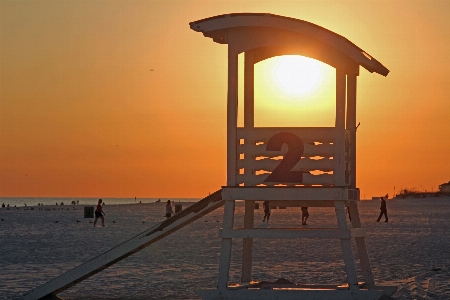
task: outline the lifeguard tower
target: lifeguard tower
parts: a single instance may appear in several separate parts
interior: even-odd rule
[[[23,300],[56,299],[58,294],[169,235],[216,209],[224,205],[224,217],[217,289],[196,291],[204,299],[284,299],[314,299],[318,300],[351,299],[375,300],[395,292],[396,286],[375,286],[358,211],[359,191],[356,186],[356,81],[361,66],[368,70],[386,76],[390,71],[372,57],[342,36],[316,25],[300,20],[268,14],[255,14],[247,13],[222,15],[190,23],[192,29],[212,38],[215,42],[228,45],[227,163],[227,185],[184,210],[80,265],[23,294]],[[254,126],[254,64],[271,57],[292,54],[310,57],[328,64],[336,69],[336,114],[334,127],[296,127],[282,128]],[[348,282],[334,285],[264,284],[252,281],[252,250],[254,238],[291,239],[311,238],[322,239],[340,239]],[[337,228],[254,228],[254,203],[266,199],[281,206],[315,207],[335,207]],[[242,268],[241,283],[229,285],[230,260],[233,238],[243,239]],[[238,56],[244,52],[244,127],[238,127],[237,119],[238,105]],[[234,228],[235,200],[245,200],[244,228]],[[355,239],[364,282],[358,282],[351,244],[351,239]],[[347,206],[351,215],[351,227],[347,223],[345,211]],[[321,175],[312,175],[313,170],[323,171]],[[282,160],[270,159],[281,156]]]
[[[264,13],[236,13],[217,16],[189,23],[191,28],[218,43],[228,45],[227,150],[227,185],[222,188],[222,198],[225,202],[223,228],[221,232],[221,251],[217,289],[195,291],[204,299],[376,299],[395,292],[396,286],[375,286],[365,242],[365,233],[361,225],[358,211],[359,191],[356,185],[356,84],[360,66],[371,72],[385,76],[390,72],[382,64],[347,39],[329,30],[305,21]],[[300,55],[320,60],[336,69],[336,114],[334,127],[305,127],[263,128],[254,126],[254,64],[272,57],[284,55]],[[305,238],[328,239],[340,239],[347,278],[347,284],[327,285],[263,285],[252,281],[252,250],[254,238],[276,239],[296,239]],[[310,207],[335,207],[337,228],[281,228],[254,228],[254,205],[257,200],[269,200],[276,205]],[[243,239],[242,268],[241,283],[230,285],[229,280],[230,262],[233,239]],[[238,56],[244,53],[244,127],[238,127]],[[234,228],[235,200],[245,200],[244,228]],[[364,282],[358,282],[351,244],[353,238],[356,242]],[[351,214],[351,226],[346,222],[346,206]],[[314,170],[324,171],[322,175],[311,175]],[[284,156],[281,161],[270,158]]]

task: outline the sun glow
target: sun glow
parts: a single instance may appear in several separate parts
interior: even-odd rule
[[[335,108],[335,87],[336,73],[333,67],[321,61],[297,55],[278,56],[258,62],[255,66],[255,126],[267,127],[287,127],[298,126],[309,127],[334,126]],[[240,97],[244,98],[244,83],[241,79]],[[240,110],[243,114],[243,101],[240,101]],[[244,59],[242,58],[242,69],[244,64]],[[298,76],[303,71],[304,76]],[[289,89],[291,81],[293,88]],[[282,83],[286,80],[285,88]],[[299,85],[303,89],[297,89]]]
[[[276,57],[274,58],[272,76],[278,87],[285,94],[292,96],[307,95],[315,92],[320,85],[324,78],[325,71],[324,70],[325,67],[317,60],[302,56],[296,55],[285,55],[287,56]]]

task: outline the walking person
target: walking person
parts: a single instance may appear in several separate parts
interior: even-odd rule
[[[388,220],[386,204],[385,198],[387,199],[388,197],[388,195],[384,196],[386,197],[380,197],[381,201],[380,212],[380,214],[377,220],[375,221],[379,222],[383,215],[384,213],[385,218],[385,222],[388,222]]]
[[[264,215],[263,222],[267,221],[268,223],[269,219],[271,213],[270,202],[268,201],[264,201],[263,204],[264,211]]]
[[[105,227],[104,220],[104,216],[105,214],[102,208],[102,199],[99,199],[98,202],[95,212],[95,216],[94,225],[95,228],[98,218],[100,218],[102,222],[102,227]]]
[[[168,199],[166,206],[166,212],[165,216],[166,218],[170,218],[173,213],[174,215],[173,209],[171,203],[170,199],[169,201]]]
[[[308,209],[308,207],[301,207],[302,213],[302,225],[309,225],[306,222],[309,216]]]

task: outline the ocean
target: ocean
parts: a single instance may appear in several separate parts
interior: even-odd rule
[[[99,198],[90,198],[68,197],[62,197],[64,198],[56,197],[0,197],[0,205],[5,204],[6,207],[9,203],[9,207],[13,207],[38,206],[38,204],[45,205],[61,205],[61,203],[64,205],[71,205],[73,201],[76,205],[96,205]],[[127,204],[144,203],[154,203],[159,200],[162,202],[166,202],[168,200],[175,202],[196,202],[202,199],[198,198],[101,198],[104,204],[109,205]]]

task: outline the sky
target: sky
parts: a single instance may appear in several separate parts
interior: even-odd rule
[[[360,69],[357,92],[357,121],[361,124],[357,132],[357,184],[364,199],[393,193],[406,188],[422,191],[438,190],[438,185],[450,181],[450,1],[425,0],[359,1],[304,1],[166,0],[160,1],[106,0],[0,0],[0,197],[203,197],[226,185],[226,127],[227,47],[189,29],[189,22],[227,13],[251,12],[270,13],[304,20],[326,28],[345,37],[374,57],[391,71],[387,77]],[[334,96],[328,92],[332,75],[322,78],[324,86],[308,97],[299,96],[286,100],[269,75],[272,63],[268,60],[255,65],[256,126],[298,126],[299,116],[318,115],[307,120],[308,126],[334,126]]]

